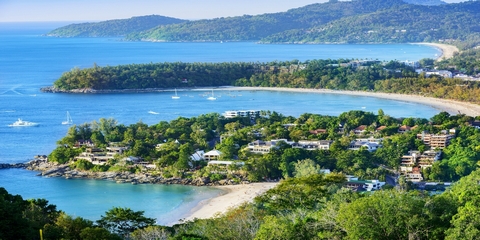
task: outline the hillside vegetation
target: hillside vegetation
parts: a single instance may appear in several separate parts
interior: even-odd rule
[[[352,61],[341,59],[339,60],[314,60],[303,62],[295,61],[260,63],[237,62],[215,63],[163,63],[135,64],[101,67],[95,65],[93,68],[83,69],[76,68],[63,74],[54,84],[55,89],[65,91],[80,89],[113,90],[163,88],[215,86],[224,86],[228,85],[245,86],[306,88],[319,88],[343,90],[354,90],[412,94],[480,103],[480,87],[478,81],[464,82],[460,79],[448,78],[433,75],[428,77],[423,74],[418,74],[410,67],[395,61],[388,62],[370,61]],[[460,67],[465,63],[460,56],[451,60],[443,61],[437,64],[446,65],[450,63],[456,64]],[[479,67],[478,61],[467,64],[469,68],[478,71]],[[476,59],[476,51],[472,51],[472,55],[468,59]],[[421,61],[428,65],[428,61]],[[362,66],[354,66],[358,63]]]
[[[454,4],[445,4],[441,1],[370,0],[338,1],[332,0],[325,3],[313,4],[283,12],[257,15],[246,15],[235,17],[227,17],[189,21],[153,15],[128,19],[107,21],[96,23],[73,24],[60,28],[48,33],[49,36],[69,37],[90,37],[125,36],[125,40],[138,41],[259,41],[263,43],[337,43],[341,42],[354,43],[432,42],[448,40],[458,40],[463,41],[474,36],[480,36],[480,1],[471,1]]]
[[[149,16],[133,17],[129,19],[123,19],[89,23],[71,24],[54,30],[48,33],[47,36],[70,37],[119,37],[124,36],[133,32],[147,30],[160,25],[172,24],[185,22],[185,20],[155,15],[151,15]]]
[[[360,0],[348,2],[332,1],[320,4],[314,4],[280,13],[258,15],[254,16],[246,15],[238,17],[219,18],[207,20],[192,21],[181,24],[161,26],[141,33],[135,33],[128,36],[127,40],[178,41],[216,41],[225,40],[234,41],[257,40],[273,34],[293,29],[305,29],[324,24],[344,17],[373,12],[382,9],[386,9],[393,6],[406,5],[402,0]]]
[[[480,31],[479,23],[480,15],[480,2],[474,1],[460,4],[452,4],[436,6],[427,6],[411,5],[395,6],[389,9],[367,14],[358,15],[347,17],[308,29],[304,30],[300,29],[284,32],[267,37],[261,41],[265,42],[302,42],[315,43],[334,42],[363,43],[380,42],[384,43],[391,42],[428,42],[444,40],[465,40],[472,36],[479,35]]]

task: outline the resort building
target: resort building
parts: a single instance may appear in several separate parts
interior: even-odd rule
[[[80,148],[85,146],[86,147],[91,147],[89,148],[95,147],[94,143],[90,140],[80,140],[76,141],[73,147],[74,148]]]
[[[323,134],[328,133],[326,129],[317,129],[315,130],[310,130],[309,132],[314,135]]]
[[[239,166],[243,166],[244,164],[244,162],[228,161],[221,161],[217,160],[213,160],[208,162],[208,165],[222,165],[226,166],[234,164]]]
[[[352,175],[348,175],[346,176],[347,182],[345,183],[345,187],[346,187],[353,190],[354,191],[371,191],[380,190],[382,186],[383,186],[387,183],[386,182],[382,182],[378,180],[359,180],[358,177],[350,176]]]
[[[365,125],[361,125],[354,129],[354,133],[357,135],[361,135],[365,133],[366,131],[367,126]]]
[[[423,181],[423,178],[421,173],[420,168],[416,167],[413,167],[412,171],[405,174],[405,177],[407,181],[415,182],[419,182]]]
[[[300,148],[308,150],[329,150],[330,147],[333,142],[334,141],[328,140],[317,140],[313,141],[301,140],[296,143],[293,143],[292,146],[294,148]]]
[[[424,180],[421,173],[421,169],[427,168],[432,166],[434,162],[441,159],[441,151],[426,151],[422,153],[418,151],[410,151],[408,155],[402,156],[400,166],[400,173],[406,177],[407,181],[417,182]]]
[[[224,117],[227,118],[246,117],[255,118],[259,116],[260,112],[259,110],[233,110],[229,111],[225,111],[223,114]]]
[[[202,150],[198,150],[190,156],[190,159],[193,161],[198,161],[206,159],[204,158],[205,152]]]
[[[406,125],[401,126],[399,127],[397,132],[400,133],[405,133],[413,130],[417,127],[415,126],[411,127]]]
[[[286,139],[277,139],[268,141],[257,140],[248,144],[247,148],[248,148],[250,152],[254,153],[258,153],[265,154],[270,152],[272,150],[270,149],[276,148],[278,143],[280,142],[284,142],[290,145],[294,144],[294,142],[289,141]]]
[[[219,160],[221,155],[223,154],[219,151],[215,149],[213,150],[212,150],[204,154],[204,159],[207,161]]]
[[[425,132],[424,132],[420,134],[417,134],[417,139],[418,139],[422,140],[425,145],[429,146],[433,149],[438,148],[442,149],[448,146],[450,142],[450,140],[454,138],[456,136],[453,134],[446,134],[446,132],[438,135],[434,134],[429,134]]]
[[[378,148],[382,147],[381,143],[383,140],[384,139],[368,138],[364,139],[357,139],[351,142],[348,149],[351,150],[357,150],[364,149],[370,152],[376,151]]]

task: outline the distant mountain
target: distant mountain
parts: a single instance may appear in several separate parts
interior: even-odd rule
[[[421,5],[434,6],[445,4],[447,4],[446,2],[439,0],[402,0],[405,2],[411,4]]]
[[[268,43],[282,42],[287,43],[323,43],[327,42],[364,43],[416,42],[445,40],[446,39],[465,40],[472,36],[480,36],[480,1],[471,1],[457,4],[450,4],[435,6],[406,5],[393,7],[389,9],[379,11],[372,13],[347,17],[308,29],[297,29],[276,34],[266,37],[262,41]]]
[[[140,33],[138,32],[130,34],[126,39],[130,40],[165,41],[223,41],[227,40],[232,41],[259,40],[270,35],[292,29],[305,29],[320,25],[346,17],[355,15],[375,12],[382,9],[387,9],[395,6],[406,5],[402,0],[355,0],[353,1],[330,1],[326,3],[309,5],[304,7],[294,9],[284,12],[252,16],[248,15],[237,17],[219,18],[208,20],[191,21],[179,24],[161,26]]]
[[[101,22],[89,23],[71,24],[54,30],[48,33],[47,36],[66,37],[121,37],[134,32],[147,30],[159,26],[163,25],[181,23],[186,22],[186,20],[156,15],[148,15],[150,16],[133,17],[129,19],[110,20]]]
[[[204,20],[190,21],[154,15],[121,20],[114,20],[96,23],[71,24],[48,33],[49,36],[80,37],[125,36],[125,40],[142,41],[260,41],[264,43],[374,43],[409,42],[436,41],[448,39],[465,40],[474,37],[480,38],[480,1],[470,1],[454,4],[447,4],[439,0],[356,0],[346,1],[330,0],[329,2],[314,4],[278,13],[221,18]]]

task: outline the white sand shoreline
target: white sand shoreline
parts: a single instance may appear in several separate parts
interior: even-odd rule
[[[413,43],[411,44],[424,45],[431,46],[436,48],[440,50],[441,51],[441,55],[437,57],[436,61],[440,61],[440,60],[452,58],[454,56],[455,52],[459,52],[459,49],[455,46],[447,44],[433,43],[427,43],[424,42],[420,43]]]
[[[358,91],[335,90],[323,89],[286,88],[263,87],[224,87],[225,90],[252,91],[264,90],[271,91],[307,92],[310,93],[339,94],[357,96],[361,96],[379,98],[400,101],[416,103],[430,106],[440,111],[444,111],[455,115],[460,113],[470,116],[480,116],[480,105],[472,103],[430,97],[426,97],[415,95],[376,92]]]
[[[217,214],[222,214],[230,209],[241,205],[246,202],[252,202],[255,197],[260,195],[272,188],[276,186],[279,182],[259,182],[261,183],[256,183],[236,185],[218,186],[216,187],[221,189],[226,191],[220,195],[216,197],[199,202],[197,206],[190,211],[190,213],[181,221],[190,221],[196,219],[205,219],[214,217]]]

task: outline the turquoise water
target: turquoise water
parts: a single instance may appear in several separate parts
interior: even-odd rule
[[[137,94],[46,94],[39,91],[39,87],[48,86],[64,72],[76,67],[88,67],[96,63],[102,66],[109,65],[171,61],[193,62],[258,61],[325,59],[349,58],[391,60],[418,60],[422,58],[434,58],[439,50],[426,46],[404,44],[384,45],[262,45],[251,42],[219,43],[161,43],[125,42],[112,38],[52,38],[41,36],[57,25],[51,24],[0,24],[0,163],[24,162],[39,154],[49,154],[55,147],[55,142],[66,134],[69,127],[61,124],[69,110],[75,124],[111,117],[126,125],[141,121],[148,124],[171,120],[180,116],[191,117],[207,113],[246,109],[277,111],[285,115],[297,116],[306,112],[328,115],[336,115],[348,110],[363,110],[376,112],[381,108],[387,114],[397,117],[422,117],[429,118],[439,111],[429,106],[374,98],[342,95],[267,91],[240,91],[216,90],[217,101],[206,101],[204,94],[210,93],[212,89],[197,89],[193,91],[179,91],[180,99],[172,101],[172,92]],[[218,194],[217,189],[181,186],[139,185],[121,184],[105,181],[81,180],[70,180],[38,177],[33,171],[17,170],[0,170],[0,186],[15,194],[20,194],[26,198],[45,198],[70,214],[97,220],[105,211],[114,206],[129,207],[133,209],[146,211],[147,216],[155,217],[161,223],[167,223],[180,217],[191,209],[197,202]],[[17,118],[40,123],[39,127],[25,128],[11,128],[6,125],[13,123]],[[150,110],[160,114],[149,114]]]
[[[136,185],[126,184],[119,184],[112,181],[68,179],[58,178],[48,178],[36,176],[36,172],[28,171],[17,169],[1,170],[2,179],[0,186],[5,187],[12,194],[21,194],[24,199],[35,198],[43,198],[48,199],[51,204],[55,204],[57,208],[64,211],[73,216],[78,216],[93,220],[98,220],[106,211],[114,206],[129,207],[136,211],[145,211],[145,215],[149,217],[156,218],[159,224],[167,224],[175,222],[181,218],[186,214],[201,200],[215,196],[222,193],[221,190],[209,187],[194,187],[179,185],[167,185],[145,184]]]

